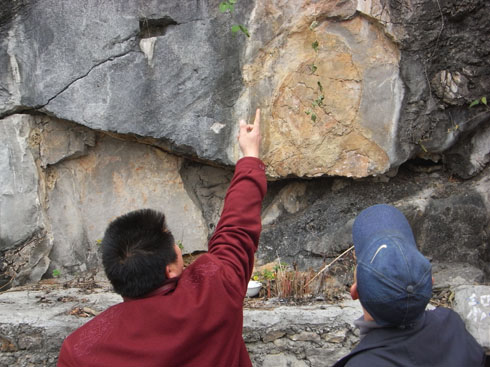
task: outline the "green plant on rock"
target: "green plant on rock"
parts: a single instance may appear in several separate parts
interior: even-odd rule
[[[318,52],[319,43],[316,39],[312,44],[312,48],[313,48],[315,52]]]
[[[312,102],[312,109],[306,109],[305,114],[309,115],[311,119],[315,124],[317,120],[317,114],[315,110],[317,108],[322,108],[325,97],[323,93],[323,87],[320,81],[317,81],[317,84],[319,92],[316,99]]]
[[[322,109],[325,96],[323,91],[323,87],[320,81],[317,81],[318,91],[317,96],[311,104],[311,108],[306,109],[304,114],[308,115],[313,123],[316,123],[318,118],[318,108]],[[316,39],[311,45],[312,48],[317,54],[319,50],[320,44]],[[311,72],[311,74],[315,74],[318,68],[314,62],[308,66]],[[314,20],[310,25],[309,29],[314,32],[315,28],[319,26],[318,21]]]
[[[60,276],[61,275],[61,271],[57,269],[54,269],[52,272],[52,276],[56,278]]]
[[[237,0],[224,0],[226,1],[222,1],[219,5],[219,9],[221,13],[224,13],[229,11],[231,13],[234,11],[235,5],[237,2]],[[248,30],[244,25],[240,24],[236,24],[231,27],[231,31],[234,35],[235,34],[240,31],[246,36],[250,38],[250,34]]]
[[[314,122],[316,122],[317,116],[311,109],[307,109],[305,112],[306,115],[310,115],[311,120]]]
[[[224,1],[219,4],[219,10],[223,13],[229,10],[231,13],[234,9],[234,4],[236,4],[237,0],[227,0],[229,1]]]
[[[483,96],[475,100],[470,103],[469,108],[471,108],[475,106],[480,104],[485,105],[488,109],[489,107],[487,103],[487,99],[486,96]]]

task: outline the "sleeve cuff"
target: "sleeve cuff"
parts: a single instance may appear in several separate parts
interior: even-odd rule
[[[265,171],[265,166],[263,162],[258,158],[254,157],[244,157],[240,159],[239,159],[236,164],[236,168],[240,167],[241,168],[258,169],[264,171]]]

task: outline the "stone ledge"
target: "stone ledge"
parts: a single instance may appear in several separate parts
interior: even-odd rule
[[[358,333],[353,327],[353,321],[361,315],[361,308],[359,303],[351,300],[347,300],[337,305],[330,305],[297,307],[283,306],[271,310],[253,309],[244,310],[244,339],[254,366],[270,367],[285,366],[326,366],[331,365],[341,357],[349,352],[358,339]]]
[[[286,306],[267,309],[244,309],[244,339],[255,367],[302,366],[323,366],[330,365],[349,352],[358,341],[358,331],[353,328],[353,322],[361,313],[360,303],[349,300],[340,303],[298,307]],[[61,343],[66,336],[96,314],[121,301],[121,297],[105,289],[57,288],[37,290],[13,289],[0,295],[0,366],[30,366],[34,365],[55,366]],[[455,310],[461,314],[468,328],[482,345],[489,350],[490,330],[490,317],[482,317],[488,310],[487,300],[490,293],[490,286],[460,286],[455,289]],[[473,323],[476,306],[479,310],[477,324]]]
[[[121,297],[104,289],[87,290],[80,288],[57,289],[50,290],[31,290],[13,289],[0,295],[0,366],[29,366],[34,365],[55,366],[61,343],[68,334],[89,320],[95,314],[121,301]],[[308,359],[312,365],[318,365],[313,361],[333,362],[348,351],[357,338],[352,328],[352,321],[360,315],[360,307],[356,302],[348,301],[338,305],[331,305],[300,307],[289,307],[285,306],[272,309],[244,309],[244,338],[255,366],[278,366],[290,362],[301,367]]]

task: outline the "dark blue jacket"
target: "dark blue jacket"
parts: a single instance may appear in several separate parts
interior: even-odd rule
[[[484,366],[485,355],[483,349],[466,329],[464,323],[458,314],[451,310],[441,307],[434,310],[425,312],[423,318],[411,328],[382,328],[372,329],[350,353],[335,364],[334,367],[375,367],[392,366],[463,367]]]

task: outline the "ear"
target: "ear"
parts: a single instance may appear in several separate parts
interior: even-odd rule
[[[351,298],[354,300],[360,299],[359,298],[357,287],[357,282],[353,283],[350,289]]]
[[[174,278],[180,275],[180,273],[177,273],[177,267],[175,263],[170,263],[172,264],[167,265],[165,269],[166,278],[169,279]]]

